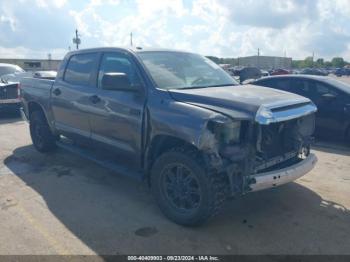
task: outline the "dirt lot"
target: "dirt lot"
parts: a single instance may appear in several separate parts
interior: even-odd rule
[[[218,217],[199,228],[183,228],[168,221],[159,211],[146,185],[121,176],[61,149],[51,155],[44,155],[35,151],[31,144],[27,124],[17,118],[9,118],[2,115],[0,121],[0,254],[128,254],[132,253],[145,254],[344,254],[350,254],[350,149],[341,145],[327,142],[317,143],[314,150],[319,158],[319,163],[312,172],[295,182],[272,190],[254,193],[228,203]]]

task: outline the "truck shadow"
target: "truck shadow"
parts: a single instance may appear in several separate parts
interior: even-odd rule
[[[36,152],[32,146],[17,148],[3,163],[20,179],[43,199],[48,209],[66,228],[94,252],[100,255],[121,254],[270,254],[330,254],[349,253],[350,239],[350,211],[338,204],[322,199],[319,195],[308,188],[297,183],[292,183],[276,189],[250,194],[242,198],[228,202],[220,214],[203,226],[195,228],[187,228],[176,225],[166,219],[159,211],[146,185],[118,175],[94,164],[62,150],[49,155],[43,155]]]
[[[343,140],[336,140],[338,141],[324,139],[322,140],[318,140],[312,147],[312,149],[316,149],[315,150],[324,152],[328,153],[341,155],[350,156],[350,144],[348,144]]]

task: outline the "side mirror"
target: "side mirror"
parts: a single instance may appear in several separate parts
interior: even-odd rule
[[[114,72],[112,73],[105,73],[103,76],[101,86],[102,84],[102,89],[106,90],[125,91],[135,92],[138,89],[131,85],[131,84],[128,77],[125,73]]]

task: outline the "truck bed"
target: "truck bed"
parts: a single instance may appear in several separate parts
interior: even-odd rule
[[[21,97],[25,99],[27,101],[35,101],[43,106],[43,108],[48,109],[49,111],[49,107],[51,95],[51,90],[55,80],[51,80],[34,78],[23,78],[20,83]],[[28,106],[25,104],[24,102],[24,106]]]

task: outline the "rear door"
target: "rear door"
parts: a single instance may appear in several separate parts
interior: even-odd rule
[[[142,124],[145,101],[145,93],[139,71],[133,59],[128,53],[120,51],[121,52],[107,52],[103,54],[100,65],[98,76],[98,88],[96,94],[97,100],[89,105],[94,107],[90,114],[92,135],[91,136],[94,141],[100,144],[104,144],[108,148],[112,149],[123,163],[135,167],[140,165],[142,146]],[[125,73],[128,77],[132,85],[139,88],[138,92],[110,90],[102,90],[101,85],[103,75],[110,72]]]
[[[96,80],[98,61],[101,54],[94,52],[92,53],[80,53],[72,56],[67,63],[67,65],[62,79],[58,79],[53,86],[52,95],[52,109],[55,121],[56,128],[62,131],[66,134],[73,135],[77,135],[82,137],[89,138],[91,133],[89,122],[89,112],[92,108],[91,101],[91,97],[96,93]]]

